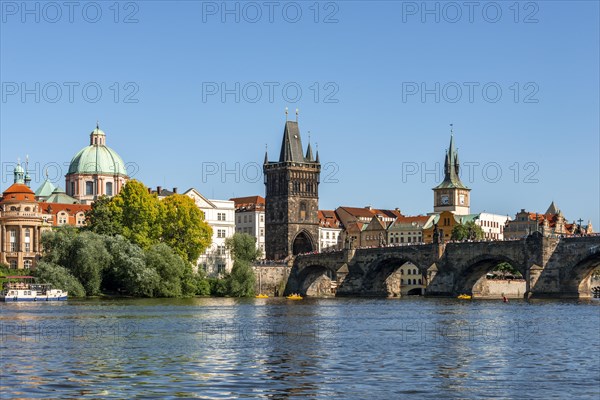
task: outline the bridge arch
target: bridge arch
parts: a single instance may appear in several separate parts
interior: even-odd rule
[[[591,276],[594,270],[600,266],[600,246],[597,246],[595,249],[577,261],[566,275],[561,283],[561,292],[568,296],[583,298],[591,297]]]
[[[464,264],[464,268],[457,268],[459,271],[456,276],[453,291],[453,295],[466,294],[473,294],[474,287],[484,279],[485,279],[487,273],[491,272],[497,265],[503,262],[507,262],[521,273],[523,277],[526,277],[526,273],[525,266],[511,258],[505,255],[499,254],[492,255],[490,254],[483,254],[470,260]]]
[[[407,263],[414,265],[410,269],[417,269],[417,275],[421,277],[413,279],[420,279],[424,286],[426,271],[420,266],[416,260],[409,256],[393,254],[380,257],[369,264],[366,270],[361,291],[365,296],[382,297],[400,297],[402,288],[408,279],[398,274],[401,267]]]
[[[332,282],[336,282],[336,271],[323,265],[315,264],[310,264],[312,265],[305,266],[298,275],[299,289],[300,294],[307,296],[323,297],[324,296],[332,296],[336,294],[332,290]]]

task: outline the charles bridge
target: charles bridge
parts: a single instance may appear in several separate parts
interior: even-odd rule
[[[330,284],[334,282],[336,296],[390,296],[386,281],[400,266],[407,262],[414,264],[425,278],[425,296],[455,296],[462,293],[471,293],[475,283],[502,262],[508,262],[522,274],[526,282],[526,297],[583,298],[591,296],[590,278],[592,271],[600,265],[600,235],[560,238],[546,237],[536,232],[521,240],[428,244],[356,249],[348,248],[343,250],[327,253],[300,255],[295,258],[287,283],[285,292],[314,296],[331,295]]]

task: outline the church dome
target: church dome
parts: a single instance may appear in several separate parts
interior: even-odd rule
[[[90,145],[82,149],[75,155],[71,161],[67,175],[76,174],[90,174],[113,175],[118,175],[127,176],[125,165],[121,157],[112,149],[105,145],[106,135],[98,126],[90,133]]]

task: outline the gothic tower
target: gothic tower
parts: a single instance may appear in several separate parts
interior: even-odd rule
[[[434,212],[450,211],[459,215],[465,215],[470,214],[470,189],[463,185],[459,176],[459,163],[458,154],[454,146],[453,133],[451,130],[450,144],[445,156],[444,172],[445,176],[443,181],[433,189],[434,193]]]
[[[265,232],[265,242],[266,258],[270,260],[281,260],[289,256],[312,251],[318,249],[318,186],[320,182],[320,165],[318,151],[314,159],[310,142],[304,155],[297,121],[286,121],[279,161],[269,161],[266,153],[263,169],[266,189]]]

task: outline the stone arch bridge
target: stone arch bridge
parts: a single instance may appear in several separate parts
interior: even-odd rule
[[[600,235],[564,238],[551,238],[535,233],[521,240],[412,245],[361,249],[349,249],[328,253],[296,256],[286,287],[286,293],[298,293],[319,296],[333,295],[340,296],[389,296],[385,280],[406,262],[410,262],[418,268],[425,280],[425,296],[455,296],[462,293],[471,293],[476,282],[499,263],[505,261],[521,272],[526,282],[525,297],[590,298],[590,279],[593,270],[600,265]]]

